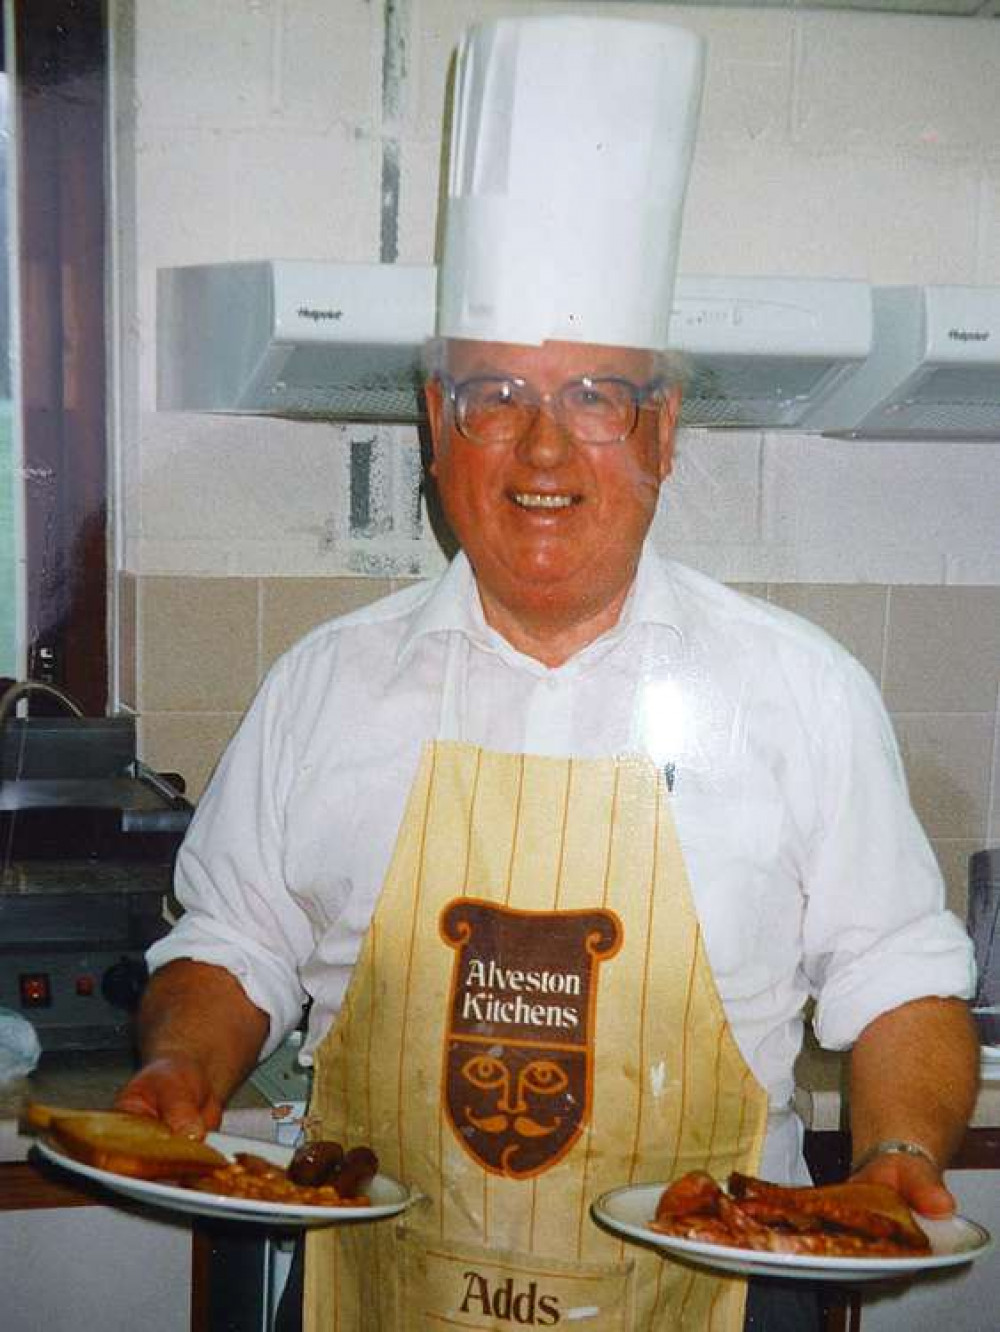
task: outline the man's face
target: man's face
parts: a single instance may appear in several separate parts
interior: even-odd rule
[[[545,406],[524,438],[516,443],[474,443],[460,434],[440,382],[432,381],[426,389],[434,449],[432,469],[447,517],[475,571],[488,615],[493,600],[510,614],[536,621],[539,615],[591,618],[622,597],[631,583],[643,541],[655,512],[660,484],[670,470],[680,391],[645,403],[632,436],[618,443],[586,444],[568,435]],[[446,374],[456,385],[473,376],[500,375],[523,378],[540,394],[558,391],[568,380],[616,375],[643,387],[652,376],[652,356],[647,352],[585,344],[547,342],[540,346],[454,341],[447,346]]]

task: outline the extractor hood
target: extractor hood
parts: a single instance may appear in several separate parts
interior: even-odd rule
[[[360,421],[413,422],[420,419],[421,348],[434,328],[436,270],[433,266],[373,265],[270,260],[163,269],[158,276],[158,407],[163,410],[243,413]],[[691,371],[681,419],[686,426],[781,428],[794,426],[859,367],[871,349],[871,298],[868,284],[845,281],[680,276],[671,319],[671,346],[690,357]]]
[[[823,432],[870,438],[1000,439],[1000,288],[959,286],[898,287],[874,288],[874,344],[872,354],[859,372],[829,395],[811,411],[805,425]]]
[[[691,368],[681,413],[685,426],[791,428],[855,373],[872,349],[872,316],[870,287],[862,282],[787,278],[737,278],[682,276],[677,280],[670,326],[670,346],[687,356]]]
[[[434,327],[436,269],[432,266],[329,263],[281,261],[227,263],[160,269],[157,290],[157,404],[160,409],[368,421],[417,421],[420,416],[421,349]]]

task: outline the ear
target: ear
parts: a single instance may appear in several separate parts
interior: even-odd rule
[[[662,482],[671,474],[673,464],[675,437],[680,415],[682,392],[681,386],[677,384],[663,400],[659,412],[658,423],[659,478]]]
[[[431,440],[431,458],[429,469],[431,475],[436,475],[437,467],[437,460],[445,438],[445,408],[443,388],[439,379],[430,377],[424,384],[424,397],[426,403]]]

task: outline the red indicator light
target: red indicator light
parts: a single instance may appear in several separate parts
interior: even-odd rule
[[[51,989],[48,975],[43,973],[23,974],[19,977],[19,985],[21,1004],[24,1008],[37,1007],[46,1007],[51,1005]]]
[[[95,992],[96,984],[94,977],[89,975],[81,975],[76,978],[75,985],[75,990],[77,995],[85,997],[89,997]]]

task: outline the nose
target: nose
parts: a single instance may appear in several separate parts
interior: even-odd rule
[[[528,1106],[522,1092],[520,1076],[515,1083],[508,1077],[497,1103],[498,1110],[512,1116],[526,1113]]]
[[[552,467],[564,461],[572,450],[573,442],[571,437],[559,422],[548,404],[542,404],[530,428],[518,444],[518,459],[536,467]]]

